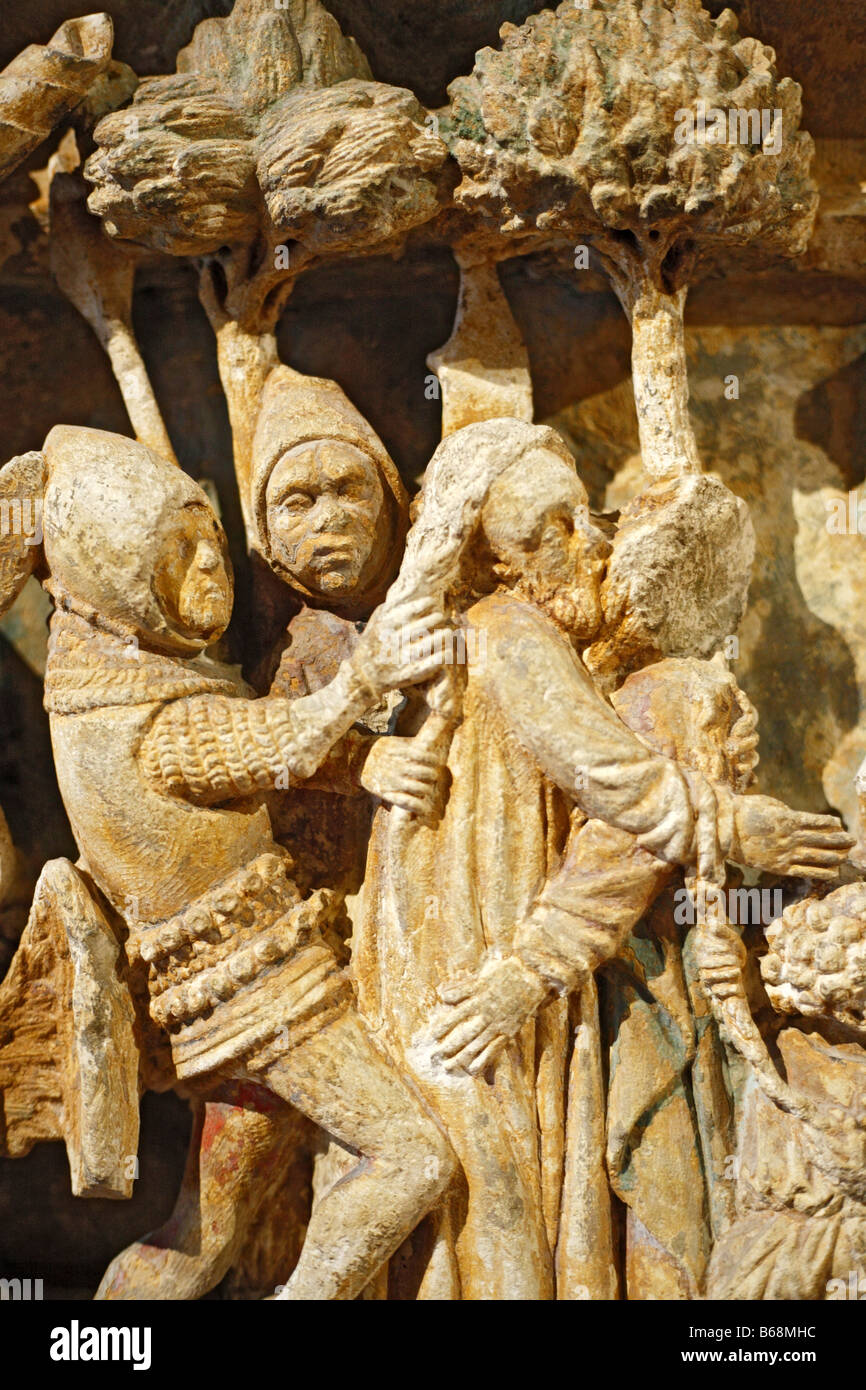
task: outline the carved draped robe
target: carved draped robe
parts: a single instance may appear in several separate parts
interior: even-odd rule
[[[516,930],[556,866],[572,827],[591,815],[622,833],[622,881],[653,882],[659,866],[632,838],[654,832],[664,812],[687,798],[679,772],[668,760],[654,756],[621,722],[599,695],[572,646],[543,611],[508,593],[481,600],[466,615],[480,637],[473,648],[485,657],[468,668],[462,715],[447,757],[452,784],[444,814],[433,828],[401,818],[381,806],[375,818],[364,888],[353,941],[353,967],[360,1009],[441,1118],[462,1164],[465,1181],[447,1200],[435,1233],[416,1233],[415,1287],[420,1298],[485,1300],[554,1298],[554,1251],[570,1247],[560,1219],[565,1153],[567,1067],[570,1037],[568,1000],[564,995],[543,1008],[480,1079],[442,1070],[424,1039],[440,983],[462,970],[477,971],[487,950],[510,953]],[[634,920],[634,893],[622,910]],[[604,1119],[599,1115],[599,1163]]]

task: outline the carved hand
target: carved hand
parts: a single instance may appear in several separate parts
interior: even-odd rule
[[[375,741],[365,761],[360,779],[366,789],[386,802],[422,817],[432,814],[435,807],[441,772],[439,759],[436,753],[420,744],[417,739],[387,736]]]
[[[769,872],[818,879],[833,879],[855,842],[837,817],[797,811],[770,797],[751,795],[736,798],[734,804],[735,836],[730,857],[747,866]]]
[[[746,951],[738,932],[728,924],[716,923],[710,928],[695,933],[695,957],[700,979],[707,993],[723,999],[736,992],[741,983],[741,972],[746,962]]]
[[[463,1069],[471,1075],[480,1075],[546,999],[550,990],[541,976],[527,967],[514,955],[504,959],[488,961],[477,975],[456,978],[442,986],[438,992],[445,1006],[434,1015],[429,1036],[438,1044],[433,1053],[434,1059],[442,1061],[446,1070]]]
[[[447,625],[440,603],[430,596],[389,605],[387,601],[374,612],[351,658],[351,663],[357,675],[377,696],[388,690],[422,682],[434,676],[447,662],[450,656],[450,643],[435,640],[436,633]]]

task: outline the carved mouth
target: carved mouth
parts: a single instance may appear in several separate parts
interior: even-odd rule
[[[316,548],[312,554],[309,563],[313,566],[318,567],[336,562],[345,563],[352,560],[354,548],[350,542],[338,543],[334,542]]]

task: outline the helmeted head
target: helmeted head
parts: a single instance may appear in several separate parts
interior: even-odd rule
[[[272,569],[307,600],[332,607],[348,615],[366,614],[381,600],[396,571],[407,526],[408,502],[399,474],[380,439],[335,382],[305,376],[282,364],[271,371],[263,392],[253,445],[251,499],[257,549]]]
[[[30,456],[41,460],[41,558],[30,563],[47,571],[55,597],[74,601],[147,645],[164,651],[190,654],[200,651],[221,636],[231,616],[233,585],[225,536],[206,495],[193,479],[146,447],[123,436],[83,427],[57,426],[49,434],[40,455]],[[11,537],[0,538],[0,550],[7,551],[7,569],[13,570],[9,558]],[[20,460],[13,460],[0,475],[20,468]],[[6,606],[16,595],[11,584],[5,594]]]
[[[709,657],[736,631],[745,611],[755,548],[755,537],[747,505],[713,474],[688,475],[652,482],[623,509],[613,542],[602,592],[604,621],[600,635],[585,657],[598,684],[612,688],[628,674],[662,657]]]

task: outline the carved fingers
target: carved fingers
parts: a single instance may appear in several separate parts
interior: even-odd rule
[[[696,933],[695,953],[700,979],[706,991],[721,1000],[740,991],[742,972],[746,959],[746,951],[738,932],[731,925],[715,923],[711,928],[703,928]]]
[[[450,632],[440,600],[429,595],[389,605],[385,603],[374,614],[352,658],[359,674],[373,688],[382,691],[420,683],[433,677],[448,663],[451,653]]]
[[[475,1016],[463,1028],[455,1030],[440,1046],[440,1050],[434,1055],[434,1060],[439,1060],[448,1073],[463,1071],[472,1076],[480,1076],[490,1064],[495,1061],[510,1041],[511,1035],[503,1032],[491,1024],[485,1025],[482,1016]]]
[[[461,976],[445,983],[438,992],[444,1006],[437,1011],[431,1023],[430,1038],[434,1042],[433,1059],[442,1063],[446,1071],[464,1070],[471,1075],[478,1075],[489,1065],[547,997],[548,989],[542,978],[515,957],[487,962],[476,977]]]
[[[833,879],[855,843],[838,817],[795,811],[775,799],[762,796],[737,797],[734,810],[739,861],[752,867],[774,873],[818,879]]]
[[[430,815],[435,808],[441,777],[440,759],[433,750],[426,748],[415,739],[395,737],[382,737],[374,743],[366,759],[360,780],[366,789],[387,803],[422,817]]]

